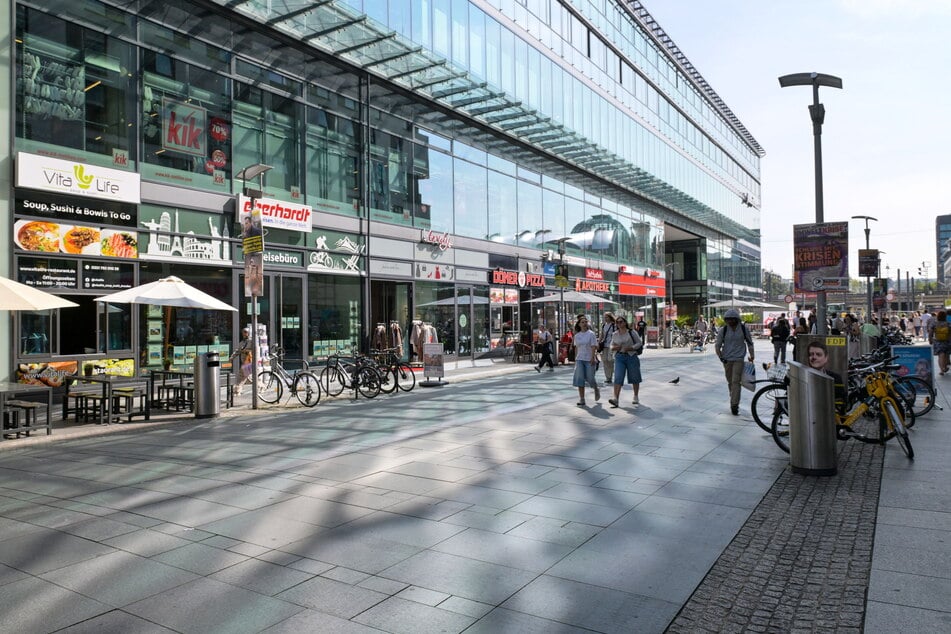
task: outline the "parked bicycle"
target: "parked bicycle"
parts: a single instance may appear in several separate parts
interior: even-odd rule
[[[392,393],[399,390],[410,392],[416,385],[416,378],[412,366],[402,361],[400,355],[402,351],[399,347],[379,350],[371,350],[371,356],[376,362],[378,371],[381,375],[381,391],[385,393]]]
[[[288,371],[283,364],[284,350],[278,346],[271,347],[269,358],[270,369],[260,371],[257,376],[258,386],[258,398],[267,403],[272,404],[279,402],[285,388],[289,389],[301,404],[310,407],[317,405],[321,396],[321,389],[318,377],[309,370],[306,360],[302,360],[303,366],[301,370]]]
[[[846,440],[852,438],[867,443],[882,443],[894,437],[909,460],[914,458],[914,453],[907,430],[914,422],[915,415],[895,389],[895,379],[885,371],[877,370],[867,374],[861,384],[864,395],[856,400],[855,404],[846,412],[836,411],[836,432],[838,440]],[[771,423],[771,433],[777,446],[789,453],[789,419],[788,396],[776,396],[775,409]],[[872,423],[860,424],[864,419],[870,419]]]
[[[345,388],[353,390],[355,396],[362,395],[366,398],[374,398],[380,393],[383,380],[372,359],[358,353],[347,355],[335,354],[328,357],[326,367],[321,371],[319,379],[321,386],[329,396],[339,396]]]

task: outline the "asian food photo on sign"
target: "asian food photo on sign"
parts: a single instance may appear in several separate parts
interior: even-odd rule
[[[76,255],[99,255],[107,257],[138,258],[138,241],[136,232],[108,229],[81,225],[63,224],[48,221],[18,220],[14,225],[14,242],[18,248],[28,251],[50,253],[57,252]]]

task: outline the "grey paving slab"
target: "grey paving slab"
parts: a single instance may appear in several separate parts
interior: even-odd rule
[[[63,629],[58,630],[58,634],[175,634],[174,631],[150,622],[120,610],[114,610],[109,612]]]
[[[731,489],[697,485],[680,482],[670,482],[659,489],[655,495],[659,497],[664,497],[701,502],[750,510],[760,502],[763,496],[762,492],[753,493]]]
[[[277,594],[312,578],[313,574],[255,559],[248,559],[217,572],[211,576],[211,578],[247,589],[268,596],[273,596]]]
[[[912,512],[907,509],[894,507],[880,506],[878,514],[878,522],[883,525],[902,526],[908,526],[927,529],[933,529],[951,531],[951,510],[941,512],[916,510]]]
[[[316,577],[278,594],[277,598],[297,605],[319,610],[343,619],[350,619],[386,599],[387,595],[379,592],[321,577]]]
[[[498,509],[507,509],[529,498],[530,494],[520,493],[481,486],[470,481],[470,484],[454,484],[441,486],[428,492],[430,496],[481,506],[492,507]]]
[[[318,610],[307,609],[277,624],[262,631],[262,634],[300,634],[306,632],[325,634],[380,634],[381,630],[340,618]]]
[[[6,584],[26,578],[30,576],[26,573],[6,565],[0,564],[0,585]]]
[[[359,585],[365,580],[372,577],[367,573],[347,568],[343,566],[336,566],[322,573],[320,576],[338,581],[351,585]]]
[[[159,502],[140,506],[135,509],[136,513],[164,521],[185,526],[199,526],[205,524],[241,513],[243,509],[233,506],[186,497],[179,497]]]
[[[83,520],[60,528],[64,532],[95,541],[102,541],[110,538],[139,530],[139,527],[135,525],[102,517]]]
[[[529,520],[532,516],[524,514],[506,511],[499,512],[495,509],[470,507],[443,519],[443,523],[484,530],[500,533],[507,533],[521,524]]]
[[[300,522],[266,509],[259,509],[230,516],[198,527],[202,530],[268,548],[274,549],[311,536],[326,529],[311,523]]]
[[[114,607],[120,607],[193,580],[197,576],[183,570],[124,552],[114,552],[39,575],[44,579]]]
[[[568,521],[581,522],[601,526],[607,526],[616,520],[629,510],[629,506],[611,507],[581,502],[577,502],[541,496],[536,496],[513,507],[512,511]]]
[[[947,534],[939,546],[947,546],[943,551],[931,550],[933,545],[929,544],[927,549],[921,548],[908,547],[900,543],[887,545],[881,542],[878,537],[881,533],[881,529],[877,534],[873,551],[874,564],[876,568],[885,571],[902,572],[910,574],[917,574],[929,577],[939,577],[951,579],[951,537],[951,533]]]
[[[637,534],[649,535],[694,542],[724,544],[729,542],[746,520],[746,515],[739,513],[724,517],[696,518],[692,521],[687,521],[681,516],[643,511],[639,508],[635,508],[612,524],[611,529],[626,531]]]
[[[374,510],[348,504],[300,496],[266,507],[267,512],[277,516],[324,527],[333,527],[346,523],[363,516],[370,514]]]
[[[602,527],[593,525],[541,517],[535,517],[521,523],[507,533],[515,536],[554,543],[570,547],[577,547],[602,530]]]
[[[608,489],[601,487],[582,486],[577,484],[571,484],[563,482],[545,491],[542,495],[547,498],[552,498],[599,505],[614,508],[628,509],[633,508],[646,499],[648,495]]]
[[[395,634],[418,634],[423,631],[452,633],[461,632],[476,620],[472,617],[396,597],[392,597],[356,616],[353,620]]]
[[[387,511],[430,520],[439,521],[456,514],[460,511],[470,508],[470,504],[426,496],[417,496],[408,500],[393,505],[387,508]]]
[[[662,632],[680,607],[679,602],[669,602],[601,587],[543,575],[528,585],[502,604],[502,608],[530,614],[592,631],[618,634]]]
[[[328,539],[335,539],[342,536],[349,538],[354,535],[394,542],[420,548],[429,548],[466,529],[457,525],[383,511],[379,511],[364,516],[340,527],[328,530],[321,536]]]
[[[579,628],[552,620],[501,608],[496,608],[472,626],[466,630],[466,634],[498,634],[502,632],[516,632],[520,634],[591,634],[591,630]]]
[[[0,586],[0,604],[4,616],[0,622],[0,634],[20,634],[38,632],[51,632],[110,611],[109,606],[44,580],[35,577],[31,577]]]
[[[356,533],[343,532],[338,534],[330,535],[325,533],[316,535],[282,547],[282,551],[299,556],[343,566],[372,574],[377,574],[392,565],[410,557],[419,552],[420,548],[389,540],[370,537]]]
[[[145,557],[149,557],[184,546],[193,542],[154,530],[142,529],[137,531],[104,540],[104,544]]]
[[[212,579],[200,578],[194,581],[187,583],[127,606],[126,611],[142,618],[183,633],[217,633],[226,634],[255,633],[284,620],[300,611],[302,607],[272,598]]]
[[[153,560],[201,575],[206,576],[246,560],[247,556],[198,543],[191,543],[184,546],[152,556]]]
[[[669,481],[674,479],[691,465],[692,461],[684,459],[665,458],[641,455],[622,454],[603,462],[592,468],[593,471],[607,475],[620,475],[630,477],[637,477]]]
[[[506,535],[474,529],[468,529],[441,542],[432,548],[437,551],[534,572],[542,573],[573,550],[569,546],[513,535]]]
[[[910,574],[881,570],[873,568],[868,591],[868,600],[886,603],[898,604],[916,608],[946,612],[951,623],[951,605],[948,600],[951,595],[951,578],[946,577],[942,578],[926,576],[922,574]]]
[[[885,525],[878,528],[876,532],[876,545],[902,547],[908,550],[924,550],[938,553],[951,554],[951,530],[941,530],[908,526]]]
[[[82,561],[114,552],[112,547],[49,529],[37,528],[34,532],[0,542],[0,562],[31,574],[36,575]]]
[[[488,604],[496,605],[535,577],[535,573],[449,554],[428,551],[424,551],[384,570],[380,576],[439,591]]]
[[[867,606],[867,614],[864,630],[864,634],[892,634],[896,632],[932,633],[947,632],[951,629],[951,612],[930,610],[882,602],[869,599]]]

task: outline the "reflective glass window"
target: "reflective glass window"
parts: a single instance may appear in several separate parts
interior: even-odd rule
[[[417,180],[418,189],[416,226],[443,232],[453,233],[453,198],[452,187],[453,179],[452,158],[447,154],[427,148],[421,148],[422,156],[417,152],[418,161],[414,162],[414,170]]]
[[[305,156],[307,203],[322,211],[352,215],[359,214],[359,149],[358,128],[353,121],[319,108],[308,107],[307,114]]]
[[[489,227],[488,232],[490,240],[509,244],[513,242],[517,229],[517,208],[518,200],[516,188],[516,180],[510,176],[490,171],[488,178],[488,209]]]

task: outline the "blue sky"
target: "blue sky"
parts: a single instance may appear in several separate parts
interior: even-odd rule
[[[934,222],[937,215],[951,213],[951,123],[951,44],[951,0],[642,0],[646,8],[767,152],[762,161],[762,239],[764,269],[792,277],[792,225],[815,222],[813,128],[807,111],[813,95],[810,86],[779,88],[778,76],[801,72],[818,72],[842,77],[844,89],[820,88],[820,99],[827,114],[822,130],[822,150],[825,222],[847,220],[854,215],[872,215],[870,246],[882,250],[882,266],[915,276],[923,261],[930,263],[930,277],[935,275]],[[865,246],[864,221],[850,221],[850,272],[857,276],[856,250]]]

